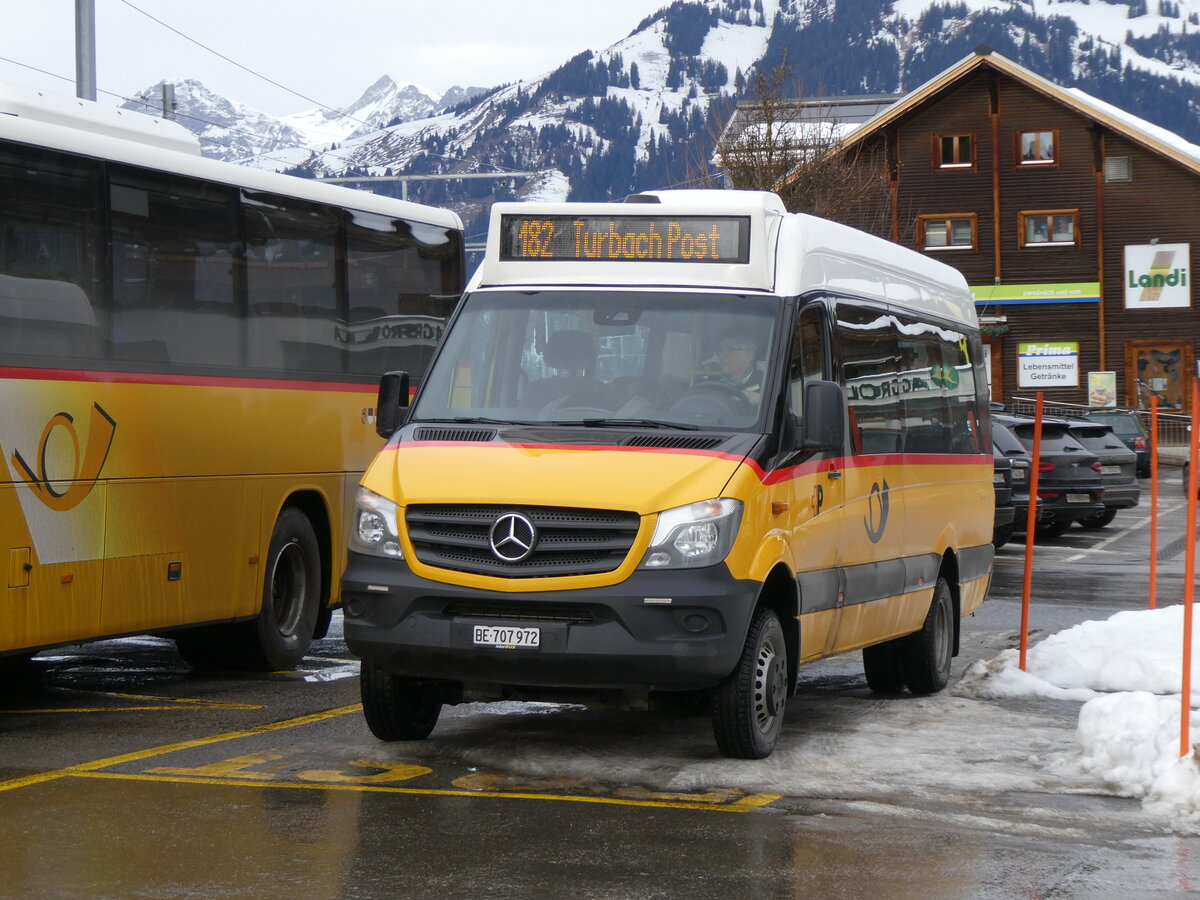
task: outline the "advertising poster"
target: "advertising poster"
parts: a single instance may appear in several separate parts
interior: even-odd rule
[[[1088,372],[1088,406],[1093,407],[1116,407],[1116,373],[1111,371]]]
[[[1078,364],[1079,348],[1078,342],[1048,342],[1022,342],[1018,344],[1018,383],[1020,387],[1040,388],[1055,387],[1079,387],[1079,368]]]

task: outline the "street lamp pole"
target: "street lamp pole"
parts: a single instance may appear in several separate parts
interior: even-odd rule
[[[78,98],[93,101],[97,100],[95,37],[95,0],[75,0],[75,24],[76,94]]]

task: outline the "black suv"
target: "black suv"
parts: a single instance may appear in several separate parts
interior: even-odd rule
[[[1106,510],[1102,513],[1080,519],[1079,524],[1088,528],[1103,528],[1111,522],[1119,509],[1133,508],[1138,505],[1140,493],[1136,471],[1138,462],[1136,453],[1127,447],[1108,425],[1099,422],[1080,420],[1068,420],[1067,424],[1073,436],[1099,458],[1104,489],[1103,502]]]
[[[1073,522],[1105,513],[1100,459],[1073,437],[1067,424],[1058,420],[1043,420],[1038,491],[1040,514],[1037,528],[1039,535],[1054,536],[1064,533]],[[1035,421],[1031,418],[992,413],[994,442],[1011,458],[1022,458],[1031,463]],[[1024,531],[1024,523],[1019,514],[1013,528]]]
[[[993,444],[995,506],[993,540],[994,547],[998,549],[1006,543],[1012,535],[1015,512],[1013,501],[1013,486],[1012,482],[1013,468],[1012,461],[1004,455],[1002,451]]]
[[[1083,418],[1110,426],[1115,434],[1127,447],[1135,452],[1137,459],[1137,475],[1141,477],[1149,477],[1151,468],[1149,434],[1136,411],[1129,409],[1110,408],[1112,409],[1098,409],[1084,413]]]

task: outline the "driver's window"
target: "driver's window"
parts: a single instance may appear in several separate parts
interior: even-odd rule
[[[824,308],[818,303],[813,303],[801,310],[798,324],[793,337],[789,390],[791,411],[797,416],[802,415],[804,390],[807,383],[825,378],[827,353],[824,323]]]

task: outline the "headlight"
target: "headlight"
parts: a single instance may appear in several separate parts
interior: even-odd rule
[[[722,498],[703,501],[660,512],[650,545],[639,568],[688,568],[709,566],[722,562],[731,548],[739,526],[743,508],[742,501]]]
[[[355,502],[355,509],[352,521],[350,540],[351,549],[374,555],[402,559],[403,553],[400,546],[397,522],[397,504],[365,488],[360,487]]]

